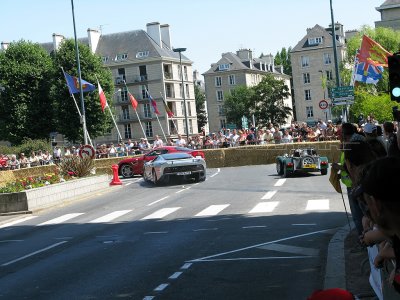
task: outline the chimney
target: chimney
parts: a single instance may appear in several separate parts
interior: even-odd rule
[[[166,47],[171,50],[172,49],[171,45],[171,41],[169,25],[168,24],[164,24],[160,26],[161,32],[161,38],[163,45],[163,47]]]
[[[89,47],[92,53],[95,53],[97,48],[98,43],[101,35],[100,31],[94,29],[90,29],[90,27],[87,31],[88,35]]]
[[[146,24],[147,30],[147,34],[151,37],[149,38],[153,39],[156,44],[161,48],[162,48],[161,38],[160,27],[160,23],[158,22],[151,22],[153,23],[148,23]]]
[[[53,50],[56,51],[57,51],[60,45],[64,38],[65,37],[59,34],[53,33]]]
[[[7,42],[1,42],[1,50],[3,51],[7,50],[7,49],[9,45],[9,43]]]

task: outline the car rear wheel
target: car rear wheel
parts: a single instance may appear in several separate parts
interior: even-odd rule
[[[282,176],[283,178],[287,178],[291,173],[291,172],[287,170],[287,166],[286,165],[283,167],[283,171]]]
[[[276,164],[276,168],[277,174],[281,176],[282,174],[283,176],[283,167],[281,162],[279,161],[277,161]]]
[[[321,169],[321,175],[327,175],[328,169]]]
[[[125,178],[130,178],[134,176],[134,173],[132,167],[128,164],[123,164],[120,168],[120,174]]]

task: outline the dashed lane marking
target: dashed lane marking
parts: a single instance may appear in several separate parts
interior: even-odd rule
[[[170,208],[164,208],[157,211],[143,218],[142,219],[142,220],[155,219],[159,219],[163,218],[168,215],[180,209],[182,207],[174,207]]]
[[[170,276],[169,279],[176,279],[184,272],[176,272]]]
[[[113,212],[98,218],[91,221],[88,223],[104,223],[109,222],[128,213],[132,211],[133,210],[122,210],[120,211],[115,211]]]
[[[286,180],[287,179],[280,179],[273,185],[276,186],[282,186]]]
[[[329,200],[327,199],[321,199],[317,200],[309,200],[307,201],[307,205],[305,210],[329,210]]]
[[[30,220],[37,217],[38,216],[29,216],[27,217],[26,217],[12,221],[4,224],[0,225],[0,229],[3,228],[9,227],[26,221],[29,220]]]
[[[260,199],[264,200],[268,200],[272,198],[277,192],[276,190],[272,191],[269,191]]]
[[[249,213],[257,213],[272,212],[276,207],[279,203],[278,201],[274,201],[272,202],[261,202],[256,205]]]
[[[167,287],[168,287],[169,284],[168,283],[165,283],[161,284],[154,289],[154,291],[160,292],[162,291]]]
[[[214,216],[216,215],[229,206],[231,204],[224,204],[222,205],[211,205],[205,209],[196,214],[195,216]]]
[[[168,198],[170,196],[165,196],[167,197],[164,197],[149,204],[146,206],[150,206],[162,201]]]

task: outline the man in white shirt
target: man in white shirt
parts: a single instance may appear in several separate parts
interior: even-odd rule
[[[153,149],[160,147],[163,147],[163,142],[157,134],[155,137],[155,139],[153,145]]]
[[[176,146],[179,146],[184,147],[186,144],[185,138],[184,140],[180,134],[178,134],[178,138],[175,143]]]

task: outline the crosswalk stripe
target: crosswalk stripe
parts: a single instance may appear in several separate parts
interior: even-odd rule
[[[67,221],[83,214],[85,213],[70,213],[72,214],[68,214],[52,219],[47,221],[39,224],[36,226],[50,225],[59,224],[63,222]]]
[[[164,208],[157,211],[143,218],[142,219],[142,220],[155,219],[159,219],[164,217],[176,211],[182,207],[173,207],[171,208]]]
[[[276,193],[278,191],[274,190],[276,191],[269,191],[260,199],[264,200],[268,200],[272,198]]]
[[[113,212],[98,218],[91,221],[88,223],[104,223],[109,222],[115,219],[132,211],[133,210],[123,210],[121,211],[115,211]]]
[[[29,217],[25,217],[21,219],[16,220],[0,225],[0,229],[3,228],[12,226],[26,221],[37,217],[38,216],[27,216]]]
[[[329,200],[327,199],[320,199],[318,200],[308,200],[307,203],[306,210],[329,210]]]
[[[287,179],[280,179],[273,185],[276,186],[282,186],[286,180]]]
[[[278,201],[274,201],[272,202],[261,202],[256,205],[249,213],[257,213],[272,212],[276,207],[279,203]]]
[[[223,210],[229,206],[231,204],[225,204],[221,205],[212,205],[201,211],[197,214],[194,216],[212,216],[216,215]]]

